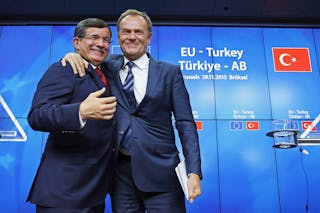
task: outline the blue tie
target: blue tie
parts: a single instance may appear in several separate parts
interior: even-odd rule
[[[132,73],[132,68],[134,65],[134,63],[130,61],[127,63],[128,67],[128,72],[127,76],[123,85],[123,90],[131,107],[134,109],[135,108],[137,104],[134,94],[134,77]]]
[[[123,85],[123,90],[126,96],[131,108],[133,109],[135,108],[137,104],[134,94],[134,77],[132,73],[132,68],[134,65],[134,63],[130,61],[127,63],[128,67],[128,72],[127,76]],[[130,142],[132,131],[130,125],[127,130],[124,134],[123,138],[121,142],[120,148],[120,152],[125,155],[129,155],[128,156],[130,155],[129,149],[130,151]]]

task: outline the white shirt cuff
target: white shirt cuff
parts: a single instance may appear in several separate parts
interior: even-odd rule
[[[79,116],[80,126],[81,130],[86,124],[86,120],[83,120],[81,117],[80,113],[79,111]]]

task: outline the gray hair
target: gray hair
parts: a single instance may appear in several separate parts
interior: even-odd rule
[[[117,21],[117,29],[119,33],[119,24],[123,18],[124,18],[129,15],[138,16],[142,17],[146,22],[147,26],[147,29],[149,33],[150,36],[152,32],[152,22],[150,18],[147,14],[146,12],[142,12],[135,9],[129,9],[127,10],[121,14]]]
[[[87,28],[92,28],[90,27],[97,28],[108,28],[110,32],[110,40],[112,35],[111,33],[111,29],[109,25],[105,23],[106,22],[101,19],[95,18],[88,18],[79,22],[76,26],[74,32],[74,37],[84,37],[86,33]]]

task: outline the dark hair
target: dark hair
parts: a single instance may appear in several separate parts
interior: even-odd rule
[[[106,22],[102,20],[97,18],[88,18],[79,22],[76,26],[74,32],[74,37],[84,37],[86,33],[86,29],[89,28],[93,27],[94,28],[108,28],[110,32],[110,38],[111,40],[112,34],[111,29],[109,25],[105,23]]]
[[[147,29],[150,34],[152,33],[152,22],[150,18],[147,14],[146,12],[142,12],[135,9],[129,9],[127,10],[121,14],[117,21],[117,29],[119,33],[119,24],[123,18],[129,15],[137,16],[141,16],[145,20],[147,25]]]

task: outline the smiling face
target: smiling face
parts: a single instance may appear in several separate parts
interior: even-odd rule
[[[111,35],[109,30],[107,27],[103,28],[100,28],[90,27],[86,29],[86,34],[82,37],[74,37],[73,39],[73,43],[75,48],[77,52],[78,53],[89,62],[96,66],[101,64],[104,60],[108,54],[110,45],[110,41]]]
[[[136,15],[129,15],[125,17],[119,22],[118,39],[121,49],[124,55],[130,60],[135,60],[139,58],[144,54],[146,53],[147,46],[150,42],[151,38],[151,32],[148,31],[147,24],[144,18],[140,16]]]

